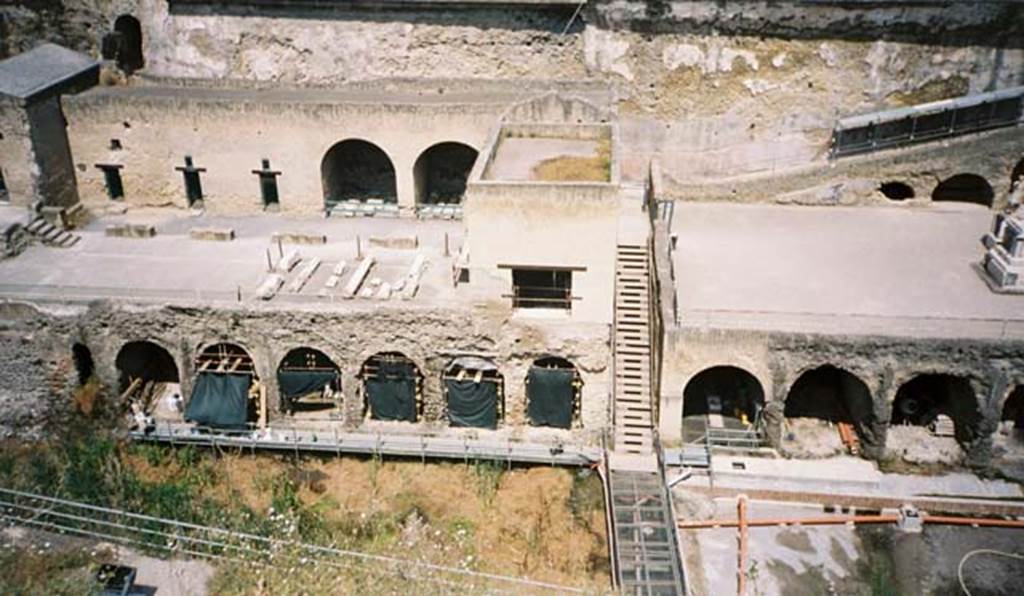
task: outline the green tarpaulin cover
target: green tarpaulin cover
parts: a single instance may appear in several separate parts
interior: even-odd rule
[[[333,383],[339,377],[335,371],[278,371],[278,382],[282,395],[289,399],[294,399],[312,393],[322,393],[324,387]]]
[[[290,410],[292,402],[308,394],[315,393],[320,394],[325,386],[332,384],[338,377],[337,371],[297,370],[278,370],[278,382],[285,408]]]
[[[538,426],[547,426],[561,428],[570,428],[572,421],[573,412],[574,390],[573,383],[575,376],[572,370],[532,367],[528,374],[528,414],[531,424]]]
[[[248,421],[248,392],[252,379],[248,374],[201,372],[198,376],[185,412],[185,420],[206,426],[228,428],[244,428]]]
[[[445,385],[447,390],[448,414],[450,424],[455,427],[472,427],[493,429],[497,427],[497,384],[492,382],[484,382],[476,383],[472,380],[459,380],[447,379]]]
[[[406,362],[381,362],[376,377],[365,381],[365,388],[369,405],[371,418],[377,420],[408,421],[417,421],[417,410],[415,393],[417,380],[414,365]]]

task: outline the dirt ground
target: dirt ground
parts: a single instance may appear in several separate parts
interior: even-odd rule
[[[344,524],[380,518],[400,519],[403,548],[432,550],[441,560],[487,572],[523,576],[538,580],[605,591],[610,581],[601,485],[596,475],[583,471],[545,467],[505,469],[488,464],[395,462],[350,458],[308,458],[296,462],[273,456],[226,455],[210,460],[212,482],[205,491],[223,502],[237,498],[256,512],[270,512],[274,483],[284,475],[294,482],[301,502],[317,509],[328,520]],[[174,462],[154,466],[138,455],[129,461],[139,475],[148,480],[171,479],[182,472]]]
[[[841,441],[837,427],[829,422],[813,418],[787,418],[783,433],[783,451],[788,455],[803,458],[825,458],[845,454],[846,450]]]
[[[936,436],[927,428],[919,426],[901,425],[893,425],[888,428],[886,442],[887,450],[892,456],[896,457],[909,464],[924,465],[943,465],[954,466],[960,464],[963,458],[963,451],[953,437]]]

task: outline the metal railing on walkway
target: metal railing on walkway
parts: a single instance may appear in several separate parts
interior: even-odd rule
[[[242,430],[206,429],[187,423],[157,421],[147,432],[134,431],[130,434],[134,440],[184,446],[188,445],[247,450],[287,451],[297,453],[354,454],[432,459],[448,459],[465,461],[490,460],[510,463],[524,463],[571,466],[588,466],[600,462],[601,448],[558,442],[541,443],[513,439],[450,437],[374,432],[348,432],[335,429],[308,429],[293,427],[271,427],[263,430],[253,429]]]
[[[838,121],[833,132],[829,157],[834,158],[864,153],[882,149],[904,146],[999,128],[1019,125],[1024,114],[1024,86],[967,96],[844,118]]]

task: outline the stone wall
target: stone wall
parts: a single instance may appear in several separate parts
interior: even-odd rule
[[[0,9],[5,18],[7,51],[22,50],[38,39],[48,39],[96,54],[101,40],[119,14],[133,14],[142,21],[146,62],[142,77],[199,78],[220,84],[238,79],[271,85],[330,85],[392,77],[496,79],[602,79],[614,84],[622,113],[623,175],[639,180],[652,156],[660,156],[666,177],[685,185],[800,165],[823,156],[836,117],[1024,84],[1024,12],[1019,3],[824,2],[590,1],[580,17],[566,28],[572,8],[525,6],[503,9],[483,6],[448,8],[427,4],[385,8],[368,3],[343,9],[314,8],[314,3],[298,2],[230,9],[228,3],[168,4],[166,0],[74,0]]]
[[[414,165],[418,157],[435,143],[455,141],[479,150],[505,105],[501,103],[466,103],[435,101],[418,103],[382,102],[371,97],[340,99],[325,91],[308,96],[248,90],[194,91],[187,88],[106,88],[63,98],[70,125],[69,132],[83,202],[96,208],[108,202],[102,173],[94,164],[121,164],[126,203],[137,205],[187,205],[182,174],[174,168],[184,165],[184,156],[191,155],[196,166],[207,169],[202,175],[205,209],[213,213],[247,213],[262,210],[259,181],[252,171],[260,168],[262,158],[270,159],[271,168],[282,172],[277,179],[281,212],[312,213],[323,212],[324,196],[320,165],[331,146],[345,139],[361,139],[375,144],[387,154],[395,170],[399,205],[411,208],[415,203]],[[111,139],[119,140],[121,149],[111,149]]]
[[[682,416],[682,397],[687,383],[701,371],[714,366],[734,366],[750,372],[760,382],[768,402],[784,403],[793,384],[802,373],[823,365],[833,365],[854,374],[868,386],[874,402],[874,417],[882,434],[878,451],[884,450],[884,433],[892,414],[892,405],[900,386],[919,374],[935,373],[961,376],[970,380],[982,418],[960,445],[965,449],[968,463],[985,464],[991,455],[991,435],[995,430],[1005,401],[1013,387],[1024,383],[1024,341],[929,340],[852,336],[835,336],[749,331],[681,328],[669,329],[665,345],[661,399],[661,436],[667,440],[679,439]]]
[[[27,114],[24,108],[17,101],[0,99],[0,166],[9,195],[10,202],[15,205],[28,205],[34,201],[36,194],[35,190],[38,167],[34,165],[34,155]]]
[[[1005,206],[1014,168],[1024,157],[1024,135],[1019,127],[973,134],[946,140],[831,160],[821,156],[812,163],[781,168],[774,171],[732,176],[717,180],[681,179],[662,170],[662,196],[686,200],[713,200],[737,202],[773,202],[782,204],[833,205],[892,205],[893,201],[885,197],[879,188],[883,183],[898,182],[913,188],[914,197],[900,202],[904,207],[927,206],[931,201],[931,195],[940,182],[959,174],[975,174],[985,179],[994,191],[996,209]]]
[[[505,378],[504,436],[539,432],[595,442],[609,422],[609,326],[511,318],[507,309],[480,307],[471,312],[415,308],[374,310],[355,307],[345,312],[287,311],[252,309],[226,310],[181,306],[135,306],[98,302],[83,306],[33,306],[28,304],[0,302],[0,354],[6,364],[0,371],[0,435],[36,436],[54,422],[67,419],[73,409],[70,393],[77,383],[71,348],[77,342],[89,348],[96,365],[96,375],[108,400],[117,395],[119,374],[114,364],[119,350],[129,341],[149,340],[166,349],[176,360],[184,397],[189,395],[195,373],[194,359],[203,347],[227,341],[244,347],[254,359],[257,376],[267,385],[272,420],[281,418],[275,370],[287,352],[296,347],[311,347],[326,353],[341,368],[344,397],[343,424],[350,429],[375,427],[365,417],[365,408],[357,376],[364,360],[381,351],[400,351],[413,360],[424,376],[424,421],[407,427],[412,431],[446,433],[440,374],[456,355],[475,354],[492,358]],[[576,430],[530,429],[526,424],[525,378],[532,361],[547,354],[567,358],[577,366],[583,381],[581,417]],[[461,432],[489,433],[475,429]]]

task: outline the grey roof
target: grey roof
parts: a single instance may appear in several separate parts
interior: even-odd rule
[[[0,94],[11,96],[26,102],[70,90],[76,90],[97,84],[99,63],[83,54],[49,43],[45,43],[33,49],[0,62]]]

